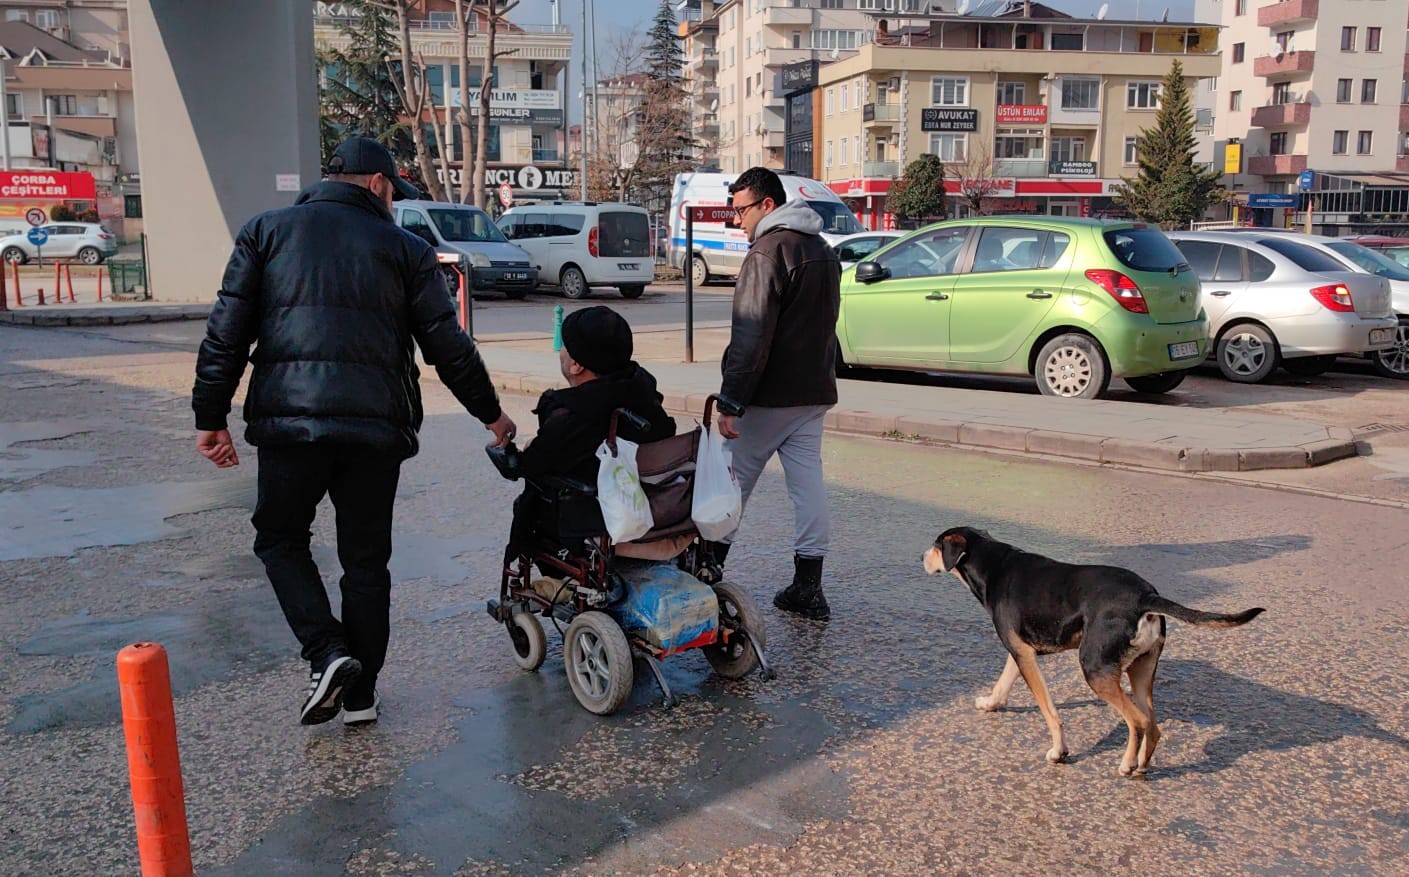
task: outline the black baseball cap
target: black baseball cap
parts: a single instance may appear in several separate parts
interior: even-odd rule
[[[383,145],[371,138],[358,136],[350,138],[337,147],[328,163],[327,172],[333,174],[368,175],[380,173],[393,184],[393,200],[416,199],[420,196],[420,190],[414,185],[402,178],[397,171],[392,155]]]

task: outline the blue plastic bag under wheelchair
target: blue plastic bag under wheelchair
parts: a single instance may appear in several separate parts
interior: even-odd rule
[[[714,590],[670,563],[619,559],[615,560],[615,569],[625,585],[625,596],[607,610],[629,636],[639,637],[666,655],[714,643],[718,635],[719,607]]]

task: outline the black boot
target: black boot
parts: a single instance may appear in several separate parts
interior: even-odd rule
[[[830,609],[823,592],[822,581],[823,557],[805,557],[798,555],[795,559],[795,574],[792,584],[775,595],[773,603],[777,608],[817,621],[829,621]]]

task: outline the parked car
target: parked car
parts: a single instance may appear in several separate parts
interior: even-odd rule
[[[1299,238],[1280,234],[1258,236],[1224,231],[1174,232],[1170,235],[1203,283],[1202,297],[1209,321],[1215,359],[1222,374],[1233,382],[1253,383],[1265,380],[1279,365],[1295,375],[1310,376],[1329,370],[1337,356],[1387,348],[1393,343],[1397,323],[1391,310],[1389,283],[1382,277],[1348,270],[1343,264]]]
[[[536,266],[542,283],[557,285],[565,297],[575,299],[587,297],[593,287],[616,286],[625,299],[639,298],[655,276],[649,213],[643,208],[630,204],[556,201],[508,209],[498,221],[506,237],[527,252]]]
[[[521,298],[537,285],[537,273],[527,252],[508,242],[486,212],[472,205],[426,201],[394,201],[394,214],[398,225],[430,242],[444,262],[453,262],[463,258],[468,260],[470,284],[473,290],[499,290],[510,298]],[[457,282],[453,267],[447,266],[447,277]]]
[[[1326,253],[1350,270],[1377,275],[1386,279],[1390,284],[1392,308],[1399,322],[1392,347],[1365,353],[1376,372],[1382,376],[1403,380],[1409,379],[1409,270],[1384,253],[1377,252],[1353,240],[1313,235],[1303,235],[1296,239]]]
[[[1409,237],[1397,237],[1362,235],[1348,237],[1344,239],[1383,254],[1405,268],[1409,268]]]
[[[845,270],[864,260],[882,246],[904,236],[906,232],[881,230],[864,232],[847,236],[840,239],[833,246],[841,262],[842,269]]]
[[[1173,389],[1207,354],[1208,322],[1200,307],[1198,281],[1178,250],[1158,228],[1132,222],[1017,215],[948,221],[923,228],[887,245],[843,275],[838,338],[842,365],[1035,376],[1042,394],[1091,399],[1103,394],[1114,376],[1140,392],[1161,393]]]
[[[117,239],[100,225],[95,223],[64,222],[41,226],[49,235],[42,248],[43,257],[57,259],[76,259],[86,265],[96,265],[116,254],[118,247]],[[40,255],[40,249],[29,242],[27,231],[0,238],[0,257],[7,263],[18,263],[23,264]]]

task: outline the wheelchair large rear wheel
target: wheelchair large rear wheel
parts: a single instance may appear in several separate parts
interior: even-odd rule
[[[577,616],[569,626],[565,636],[564,656],[569,683],[576,698],[585,709],[597,715],[608,715],[616,711],[628,698],[634,682],[633,658],[630,646],[621,628],[610,616],[598,611],[588,611]]]
[[[532,672],[538,670],[544,661],[547,649],[547,639],[542,625],[534,614],[522,610],[513,614],[506,624],[513,645],[515,662],[523,670]]]
[[[746,676],[759,666],[758,656],[748,641],[752,637],[760,652],[765,648],[764,620],[754,600],[747,592],[728,582],[720,582],[713,587],[719,602],[721,637],[717,643],[701,648],[714,671],[725,678],[736,679]],[[729,635],[726,641],[723,635],[727,629]]]

